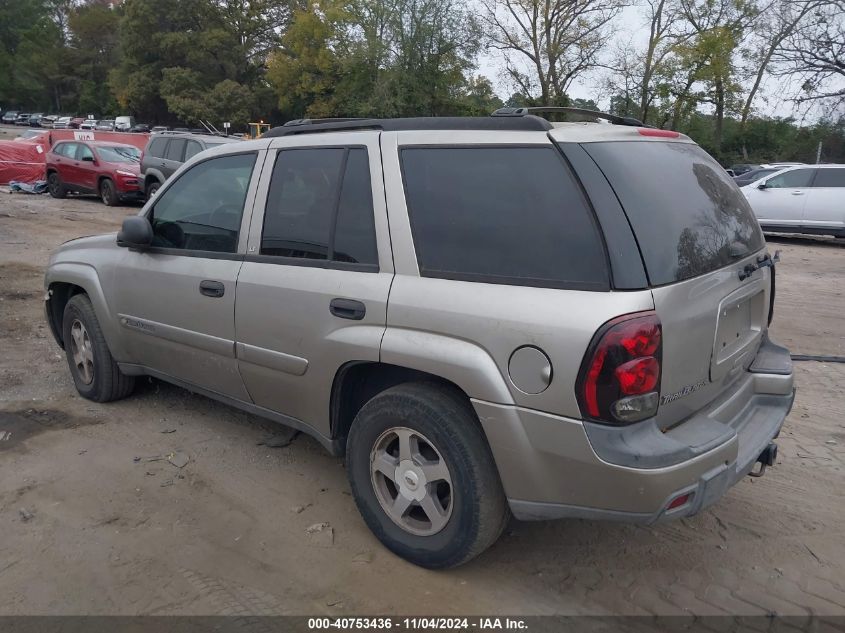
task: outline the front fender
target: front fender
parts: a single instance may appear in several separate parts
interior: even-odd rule
[[[381,362],[417,370],[438,376],[450,381],[462,389],[469,397],[499,404],[514,404],[513,398],[499,369],[492,357],[482,348],[465,340],[418,330],[386,327],[381,346]]]
[[[46,298],[48,319],[52,312],[50,303],[53,299],[52,287],[56,284],[70,284],[81,288],[89,297],[112,356],[119,362],[126,362],[130,360],[123,346],[117,321],[115,316],[109,308],[98,272],[92,265],[80,262],[54,262],[48,268],[45,275],[45,288],[47,292]],[[52,325],[61,337],[61,315],[58,315],[58,322]]]

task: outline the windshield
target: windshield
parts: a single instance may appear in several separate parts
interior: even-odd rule
[[[762,248],[764,243],[760,227],[748,203],[735,183],[719,164],[697,145],[690,143],[666,142],[616,142],[585,143],[584,148],[603,171],[621,202],[637,238],[651,285],[661,285],[695,277],[723,267]]]
[[[136,147],[106,146],[97,147],[97,149],[100,159],[106,162],[123,163],[138,163],[140,160],[140,152]]]

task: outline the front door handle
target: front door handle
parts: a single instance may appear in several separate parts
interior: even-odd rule
[[[203,280],[200,284],[199,288],[202,295],[214,298],[219,298],[224,296],[225,288],[224,284],[218,281],[210,280]]]
[[[341,318],[353,320],[362,320],[366,313],[366,309],[365,304],[359,301],[355,300],[339,298],[335,298],[330,303],[330,310],[333,315]]]
[[[802,191],[799,190],[795,191],[791,191],[792,195],[802,195],[805,193]]]

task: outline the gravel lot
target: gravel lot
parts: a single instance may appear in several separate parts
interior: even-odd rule
[[[163,383],[145,379],[131,399],[102,406],[77,397],[63,357],[42,317],[42,275],[50,251],[69,238],[115,230],[132,208],[109,209],[93,198],[54,200],[46,196],[0,195],[0,429],[12,432],[0,448],[0,614],[765,614],[845,614],[845,471],[845,364],[797,363],[798,399],[781,435],[779,464],[763,478],[742,480],[718,505],[691,519],[652,528],[582,521],[511,524],[499,544],[470,564],[451,572],[430,572],[411,566],[383,549],[363,524],[352,502],[342,464],[301,434],[286,448],[269,448],[258,444],[274,432],[274,425]],[[782,251],[773,337],[797,353],[845,355],[845,242],[781,238],[769,240]],[[177,451],[190,457],[181,470],[157,457]],[[306,534],[308,526],[328,521],[334,533]]]

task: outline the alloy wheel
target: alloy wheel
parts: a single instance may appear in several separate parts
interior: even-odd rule
[[[404,530],[415,535],[430,536],[440,532],[447,524],[452,512],[454,501],[452,478],[448,467],[441,454],[430,440],[420,433],[406,427],[393,427],[382,433],[376,441],[370,455],[370,467],[372,484],[380,506],[392,521]]]
[[[92,344],[88,332],[83,323],[76,318],[71,325],[71,354],[80,379],[85,385],[89,385],[93,382],[94,376],[94,357]]]

